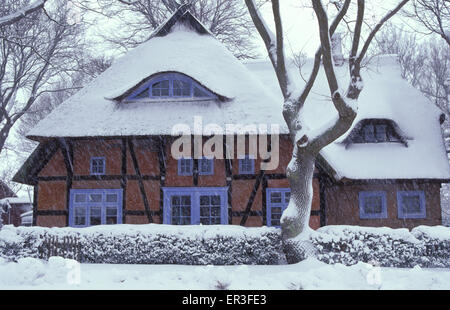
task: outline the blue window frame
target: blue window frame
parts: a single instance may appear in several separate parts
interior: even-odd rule
[[[208,188],[204,187],[168,187],[163,188],[164,200],[163,205],[164,209],[163,223],[175,225],[211,225],[228,224],[228,187],[214,187]]]
[[[421,219],[426,218],[426,203],[424,191],[398,191],[397,194],[398,218],[403,219]]]
[[[239,160],[239,174],[254,174],[255,172],[255,160],[248,155],[245,155],[245,157],[240,159]]]
[[[96,189],[92,190],[84,189],[72,189],[70,192],[69,217],[69,226],[74,227],[85,227],[99,225],[103,225],[122,224],[122,189]]]
[[[199,175],[213,175],[214,173],[214,159],[206,158],[205,157],[199,160],[199,165],[198,169],[199,171]]]
[[[361,219],[382,219],[388,217],[387,212],[387,207],[386,192],[382,191],[363,191],[359,193],[359,213]]]
[[[91,175],[104,175],[106,172],[106,161],[105,157],[92,157],[90,161],[90,171]]]
[[[291,191],[290,188],[268,188],[266,192],[267,212],[266,211],[267,221],[267,226],[280,227],[280,220],[283,212],[287,207],[289,203]]]
[[[217,99],[217,96],[189,77],[180,73],[164,73],[156,76],[140,86],[127,97],[127,100],[157,99],[164,98],[182,98],[213,99]]]
[[[193,173],[193,159],[189,158],[182,158],[178,160],[178,175],[183,176],[191,176]]]

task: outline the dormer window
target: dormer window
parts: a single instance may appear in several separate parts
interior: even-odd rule
[[[166,73],[162,74],[159,74],[135,89],[125,100],[136,101],[148,99],[164,99],[168,98],[181,99],[217,99],[217,96],[189,77],[180,73]]]
[[[347,146],[352,143],[390,143],[388,142],[397,143],[404,143],[407,147],[406,139],[399,134],[399,129],[397,125],[391,120],[385,119],[366,119],[357,124],[353,130],[344,142]]]

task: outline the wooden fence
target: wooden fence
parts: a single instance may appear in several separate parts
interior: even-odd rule
[[[48,260],[47,259],[53,256],[59,256],[65,258],[77,260],[80,263],[82,258],[81,244],[78,239],[78,238],[70,236],[59,237],[55,236],[41,236],[42,242],[38,249],[40,258]]]

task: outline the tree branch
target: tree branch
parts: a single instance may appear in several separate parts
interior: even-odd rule
[[[37,1],[30,5],[18,10],[15,12],[11,14],[1,17],[0,18],[0,27],[11,25],[19,21],[28,15],[29,15],[43,8],[47,0],[37,0]]]

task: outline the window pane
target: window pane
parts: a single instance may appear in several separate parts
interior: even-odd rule
[[[169,96],[169,80],[165,80],[165,81],[158,82],[153,84],[152,87],[152,96]]]
[[[75,222],[74,225],[79,226],[85,226],[86,224],[86,208],[84,207],[76,207],[74,210],[75,215],[74,222]]]
[[[210,197],[208,196],[200,196],[200,205],[205,206],[209,206],[210,204]]]
[[[182,196],[181,199],[181,204],[184,206],[190,206],[191,204],[191,196]]]
[[[144,90],[135,96],[134,99],[144,99],[149,97],[149,90],[148,88]]]
[[[378,142],[386,142],[387,140],[387,125],[376,125],[376,138]]]
[[[191,96],[191,84],[187,82],[179,80],[174,80],[173,83],[173,95],[176,96],[182,96],[186,97]]]
[[[208,217],[203,217],[205,218],[200,218],[200,223],[203,225],[209,225],[210,223],[210,218]]]
[[[285,203],[289,203],[291,195],[291,193],[289,192],[285,192]]]
[[[200,172],[207,173],[213,172],[212,171],[213,159],[203,159],[201,160],[200,161]]]
[[[117,194],[106,194],[106,202],[110,203],[114,203],[117,202],[118,196],[117,198]]]
[[[210,208],[208,207],[200,207],[200,216],[203,217],[209,217],[210,215]]]
[[[194,87],[194,97],[209,97],[209,95],[203,91],[198,88],[199,87]]]
[[[271,217],[273,219],[280,220],[281,218],[281,214],[279,213],[275,213],[277,214],[272,214]]]
[[[365,142],[373,143],[377,141],[375,139],[374,126],[371,124],[364,126],[364,128],[363,129]]]
[[[106,224],[110,225],[113,224],[117,224],[117,208],[115,207],[107,207],[106,210]]]
[[[271,203],[281,203],[282,201],[282,196],[281,192],[273,192],[275,193],[271,193]]]
[[[102,194],[90,194],[89,197],[89,202],[102,202],[102,196],[103,198]]]
[[[191,223],[191,222],[190,218],[181,218],[181,225],[190,225]]]
[[[220,217],[215,217],[210,219],[212,220],[210,221],[211,225],[219,225],[221,224],[221,220]]]
[[[364,197],[364,212],[367,214],[378,214],[382,213],[382,197],[380,196],[367,196],[369,197]]]
[[[181,200],[180,196],[172,196],[172,205],[175,206],[173,205],[179,206],[181,204]]]
[[[403,213],[408,214],[420,213],[421,211],[421,205],[420,196],[418,195],[406,195],[402,196],[402,203]]]
[[[221,213],[221,208],[219,207],[211,207],[211,216],[214,217],[220,217]]]
[[[401,141],[397,135],[395,134],[393,130],[388,130],[387,132],[388,140],[391,142],[401,142]]]
[[[280,225],[280,220],[271,220],[271,226],[279,227],[281,224]]]
[[[191,208],[189,207],[181,207],[181,216],[188,217],[192,216],[191,215]]]
[[[281,214],[282,212],[282,208],[280,207],[272,207],[271,209],[271,213],[274,214]]]
[[[101,225],[101,207],[91,207],[90,210],[90,225]]]
[[[181,211],[181,207],[177,206],[173,206],[172,209],[172,216],[175,217],[179,217],[181,212],[180,209]]]
[[[211,196],[211,205],[214,206],[220,206],[221,204],[221,197],[218,195],[213,195],[215,196]]]
[[[243,173],[253,173],[253,159],[251,159],[247,157],[247,158],[239,160],[240,168],[240,172]]]
[[[75,197],[75,202],[77,203],[81,203],[86,202],[86,195],[82,194],[76,194]]]

